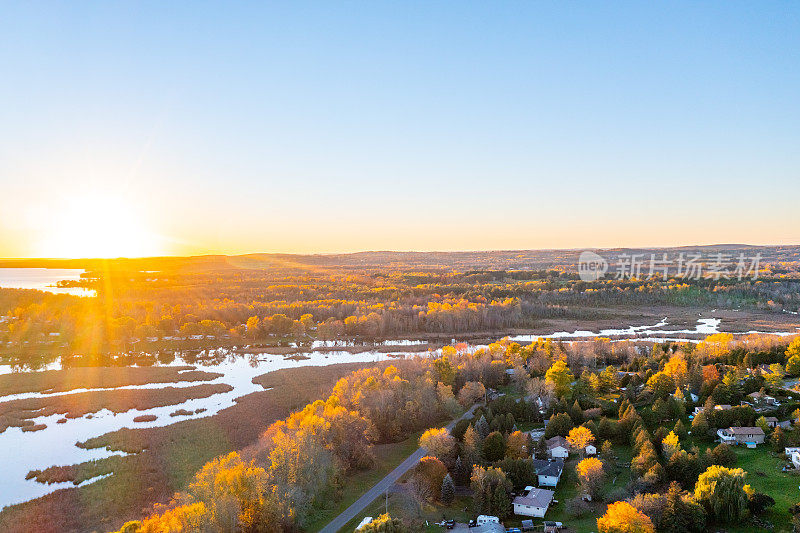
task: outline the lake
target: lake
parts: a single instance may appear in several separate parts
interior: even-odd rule
[[[81,274],[86,272],[82,269],[61,269],[39,268],[0,268],[0,288],[34,289],[57,294],[70,294],[78,296],[94,296],[94,291],[82,288],[61,288],[56,286],[57,282],[63,280],[79,280]]]

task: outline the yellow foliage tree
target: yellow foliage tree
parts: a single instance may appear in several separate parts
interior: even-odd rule
[[[629,503],[621,501],[610,504],[607,509],[606,514],[597,520],[597,524],[599,533],[655,533],[655,528],[650,518],[639,511]]]
[[[685,383],[688,369],[686,360],[683,355],[679,353],[672,356],[666,364],[663,371],[671,376],[678,387],[682,387]]]
[[[432,455],[440,459],[445,459],[451,455],[455,445],[455,441],[446,428],[431,428],[423,433],[419,441],[420,447],[424,448]]]
[[[582,460],[576,466],[576,470],[582,489],[594,498],[598,496],[603,484],[605,474],[602,461],[596,458],[591,457]]]
[[[580,426],[570,430],[569,434],[566,438],[572,448],[578,452],[583,457],[585,453],[586,446],[594,442],[594,436],[589,428]]]
[[[564,360],[559,360],[554,362],[552,366],[547,371],[545,377],[547,382],[552,384],[558,397],[562,397],[569,392],[571,385],[575,378],[573,374]]]
[[[668,435],[662,440],[662,450],[665,458],[670,458],[675,452],[680,450],[679,437],[673,432],[675,431],[670,431]]]

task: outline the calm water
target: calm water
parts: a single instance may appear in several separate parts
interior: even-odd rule
[[[94,291],[81,288],[62,288],[56,287],[57,282],[63,280],[78,280],[84,269],[59,269],[37,268],[0,268],[0,287],[5,288],[35,289],[57,294],[70,294],[80,296],[94,296]]]
[[[0,507],[36,498],[60,488],[73,487],[71,483],[46,485],[24,478],[29,471],[55,465],[68,465],[118,454],[104,449],[86,450],[76,447],[76,443],[125,427],[136,428],[165,426],[182,420],[212,416],[235,403],[236,398],[264,389],[251,381],[254,377],[279,369],[309,366],[323,366],[338,363],[379,361],[388,359],[389,354],[377,351],[354,353],[346,351],[319,352],[311,350],[303,354],[304,359],[289,359],[279,355],[260,354],[238,355],[217,349],[216,354],[224,355],[214,364],[192,363],[195,367],[221,373],[222,377],[206,382],[184,382],[123,387],[119,389],[177,387],[187,387],[205,383],[225,383],[233,387],[231,391],[163,407],[143,410],[133,409],[123,413],[114,413],[104,410],[60,424],[55,423],[62,415],[34,418],[35,424],[46,424],[46,429],[35,432],[22,432],[20,428],[9,428],[0,435],[0,458],[4,458],[3,479],[0,483]],[[715,318],[699,318],[694,329],[670,329],[667,318],[651,325],[593,331],[555,332],[545,335],[519,335],[512,340],[527,341],[542,337],[572,342],[580,342],[603,336],[660,342],[667,341],[698,341],[682,337],[686,334],[708,335],[719,332],[720,320]],[[0,403],[14,399],[47,396],[40,393],[26,393],[0,397]],[[173,417],[169,414],[179,409],[190,411],[201,409],[205,411],[187,416]],[[156,420],[139,424],[132,419],[141,415],[156,415]],[[406,357],[425,356],[427,352],[401,351],[392,352]],[[13,368],[0,364],[0,373],[9,373]],[[424,342],[410,340],[405,342],[408,348]],[[187,364],[182,359],[176,359],[172,365]],[[75,390],[57,394],[74,394],[85,390]],[[55,363],[48,368],[57,369],[59,364]],[[776,333],[782,335],[795,334],[795,332]],[[318,342],[317,346],[330,346]],[[55,275],[54,279],[66,279]]]

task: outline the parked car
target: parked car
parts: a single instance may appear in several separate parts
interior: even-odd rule
[[[446,528],[449,529],[454,529],[456,523],[454,519],[449,520],[445,521]]]
[[[474,518],[472,521],[471,519],[468,525],[469,528],[477,527],[478,525],[476,520]]]
[[[505,531],[508,533],[522,533],[521,529],[519,528],[510,528]]]

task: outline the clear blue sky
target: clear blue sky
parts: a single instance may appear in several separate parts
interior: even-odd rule
[[[70,215],[61,206],[77,197],[119,206],[158,239],[160,252],[338,251],[370,249],[476,249],[690,244],[719,242],[800,243],[800,4],[788,2],[518,2],[286,2],[282,3],[140,2],[25,2],[4,2],[0,24],[0,186],[0,257],[48,254],[41,246]],[[96,218],[112,217],[116,208],[97,211]]]

